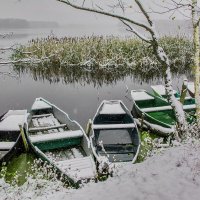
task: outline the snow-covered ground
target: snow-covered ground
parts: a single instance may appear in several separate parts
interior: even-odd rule
[[[22,200],[26,199],[53,200],[60,200],[64,199],[73,200],[131,200],[149,199],[147,200],[167,200],[171,199],[176,200],[180,199],[181,200],[200,200],[200,142],[192,142],[190,141],[180,146],[167,149],[158,154],[152,156],[142,163],[131,165],[127,164],[124,166],[117,166],[115,174],[113,178],[110,178],[106,181],[102,182],[85,184],[82,188],[77,190],[73,189],[67,189],[62,187],[61,183],[57,181],[49,182],[45,180],[35,180],[30,178],[23,186],[12,188],[1,179],[0,180],[0,199],[18,199]]]

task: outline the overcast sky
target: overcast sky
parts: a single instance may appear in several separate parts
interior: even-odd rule
[[[18,18],[30,20],[45,21],[55,21],[60,23],[61,24],[75,24],[96,23],[118,23],[117,21],[110,18],[104,17],[86,12],[77,10],[70,7],[59,2],[55,0],[0,0],[0,18]],[[168,19],[169,17],[165,15],[154,15],[151,17],[158,19]],[[148,4],[154,8],[156,8],[155,7],[152,2],[154,0],[142,0],[142,2],[146,5]],[[176,18],[179,19],[184,18],[176,13]],[[156,0],[156,2],[162,2],[162,0]],[[131,16],[134,14],[131,10],[130,12]],[[137,15],[136,18],[140,18]]]

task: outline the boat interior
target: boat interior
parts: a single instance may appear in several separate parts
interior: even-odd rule
[[[82,158],[85,154],[84,151],[81,146],[81,142],[82,138],[83,135],[81,130],[71,130],[66,123],[63,123],[57,119],[54,115],[52,108],[50,109],[46,109],[35,111],[32,112],[32,116],[30,116],[29,131],[29,136],[33,144],[35,145],[47,155],[47,157],[52,158],[54,154],[56,154],[57,160],[64,160],[72,158],[77,156],[78,155],[82,155]],[[60,154],[60,158],[58,158],[59,156]]]
[[[79,179],[85,179],[89,178],[94,177],[96,173],[95,164],[93,163],[91,155],[88,149],[88,144],[83,132],[78,125],[73,121],[62,111],[56,107],[50,105],[49,107],[43,103],[43,107],[33,105],[31,113],[28,119],[29,128],[28,129],[29,137],[34,146],[35,146],[42,151],[41,155],[44,154],[47,159],[51,162],[55,164],[64,172],[70,171],[70,176],[75,177]],[[76,174],[80,171],[79,175]]]
[[[139,141],[139,137],[132,117],[121,107],[121,112],[118,107],[118,112],[114,111],[113,110],[114,114],[110,113],[108,115],[104,109],[106,107],[103,105],[100,109],[93,122],[94,137],[93,138],[93,144],[96,148],[97,152],[101,155],[107,155],[110,162],[121,162],[132,161],[136,154],[138,149]]]
[[[132,94],[133,99],[135,100],[136,104],[141,110],[142,112],[147,113],[151,117],[158,120],[158,121],[162,121],[168,124],[174,125],[176,123],[176,119],[174,111],[173,112],[172,108],[167,101],[157,96],[152,95],[148,93],[145,91],[134,91]],[[186,113],[188,121],[189,122],[191,121],[191,117],[194,115],[194,111],[195,105],[194,99],[190,98],[189,98],[185,100],[183,108]],[[139,93],[140,95],[137,94]],[[138,97],[139,95],[139,99]]]

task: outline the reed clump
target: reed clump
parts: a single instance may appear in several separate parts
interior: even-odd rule
[[[114,37],[80,37],[82,38],[70,37],[58,38],[50,35],[49,37],[41,39],[34,39],[30,41],[25,45],[22,45],[13,52],[12,59],[15,61],[26,59],[30,59],[30,62],[26,62],[23,66],[23,62],[14,64],[16,68],[22,67],[29,68],[29,70],[52,71],[56,75],[58,75],[64,71],[77,71],[81,74],[86,72],[92,74],[100,73],[105,74],[117,73],[124,76],[141,74],[145,77],[163,75],[165,70],[160,64],[153,53],[151,46],[144,42],[135,38],[123,38],[125,39]],[[191,41],[183,37],[164,37],[159,39],[159,42],[162,46],[169,56],[171,63],[171,72],[183,74],[187,71],[191,70],[193,62],[192,57],[193,53],[193,49]]]

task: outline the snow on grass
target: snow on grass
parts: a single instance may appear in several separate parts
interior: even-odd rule
[[[120,200],[124,199],[129,200],[135,199],[162,200],[167,200],[171,199],[178,200],[186,200],[190,199],[195,200],[199,199],[200,193],[200,142],[195,141],[191,141],[177,147],[173,147],[151,157],[142,163],[134,164],[127,164],[116,166],[114,177],[110,178],[106,181],[102,182],[85,184],[82,188],[77,190],[64,188],[61,182],[57,181],[49,181],[41,179],[33,179],[29,178],[27,182],[21,187],[16,187],[11,190],[11,187],[0,178],[0,194],[2,199],[19,199],[58,200],[66,199],[73,200],[100,200],[104,199],[111,200],[111,199]]]

